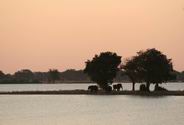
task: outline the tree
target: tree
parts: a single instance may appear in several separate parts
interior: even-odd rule
[[[29,82],[27,83],[32,82],[34,81],[34,75],[32,71],[28,69],[25,69],[15,72],[14,77],[16,82],[24,83]]]
[[[0,79],[1,79],[5,77],[5,75],[0,69]]]
[[[146,83],[147,92],[148,90],[149,92],[149,87],[151,83],[152,83],[157,85],[172,79],[174,78],[173,75],[173,69],[172,60],[167,58],[168,57],[161,52],[153,48],[154,49],[147,49],[146,51],[142,51],[138,52],[137,60],[137,67],[136,69],[140,77],[141,76],[143,78]]]
[[[4,79],[6,75],[0,70],[0,83],[4,82]]]
[[[79,82],[83,82],[81,81],[85,82],[83,81],[89,81],[89,79],[87,75],[88,74],[84,74],[83,70],[67,69],[69,70],[67,70],[63,72],[62,71],[60,75],[63,81],[69,81],[74,82],[72,81]]]
[[[138,61],[139,61],[137,56],[132,57],[131,59],[127,59],[124,65],[122,65],[122,68],[124,73],[121,75],[127,75],[132,82],[132,91],[135,91],[135,83],[140,81],[141,79],[141,77],[139,73],[138,72],[138,68],[137,70],[138,66]]]
[[[58,70],[56,69],[50,69],[48,72],[48,78],[49,82],[51,82],[55,83],[55,81],[60,79],[60,74]]]
[[[92,81],[96,82],[103,90],[107,90],[108,86],[108,85],[113,83],[113,79],[116,77],[117,71],[119,71],[118,65],[119,66],[121,62],[121,56],[119,56],[115,53],[109,52],[102,52],[104,53],[100,53],[100,55],[95,55],[95,57],[90,61],[89,59],[86,63],[86,66],[84,70],[84,73],[88,74],[88,75]]]
[[[177,74],[177,80],[183,82],[184,82],[184,71],[180,72],[176,72]]]

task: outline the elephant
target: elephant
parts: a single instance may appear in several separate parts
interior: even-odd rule
[[[122,84],[117,84],[113,85],[113,90],[118,91],[120,91],[120,89],[123,89]]]
[[[144,91],[143,92],[147,91],[146,86],[147,85],[141,84],[140,87],[140,91]]]
[[[98,86],[96,85],[92,85],[88,87],[88,90],[91,92],[97,92],[98,90]]]

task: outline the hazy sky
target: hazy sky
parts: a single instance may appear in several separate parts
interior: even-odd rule
[[[31,69],[34,71],[46,71],[50,68],[56,68],[62,71],[69,68],[81,69],[85,66],[84,62],[88,59],[90,59],[97,53],[104,51],[113,51],[125,58],[135,55],[137,51],[155,47],[173,59],[174,67],[179,71],[184,70],[184,0],[0,0],[0,70],[2,70],[6,73],[12,73],[20,69],[26,68]]]

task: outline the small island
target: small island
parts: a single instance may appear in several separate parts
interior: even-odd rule
[[[158,50],[152,48],[145,51],[141,51],[137,52],[137,55],[127,59],[123,62],[121,62],[121,56],[119,56],[115,53],[111,52],[103,52],[98,55],[95,55],[93,59],[85,62],[86,66],[84,70],[78,70],[80,71],[72,70],[68,70],[65,72],[60,72],[56,69],[51,69],[46,73],[37,72],[35,73],[29,70],[22,70],[17,72],[13,75],[9,74],[5,74],[0,70],[0,84],[6,84],[23,83],[21,84],[30,83],[35,83],[33,84],[42,83],[49,83],[51,84],[62,83],[63,78],[69,77],[71,81],[63,81],[63,82],[72,84],[73,83],[96,83],[96,85],[91,85],[85,90],[80,89],[76,90],[62,90],[30,91],[14,91],[0,92],[0,94],[67,94],[82,95],[80,94],[87,95],[130,95],[153,96],[166,96],[170,95],[177,96],[184,96],[184,91],[171,91],[164,88],[160,86],[160,84],[172,81],[177,81],[179,75],[173,68],[172,60],[167,58],[168,57]],[[123,89],[122,79],[132,83],[132,90],[130,91]],[[135,90],[135,83],[140,84],[139,90]],[[155,85],[154,90],[150,92],[150,86],[151,84]],[[78,80],[72,79],[74,77]]]

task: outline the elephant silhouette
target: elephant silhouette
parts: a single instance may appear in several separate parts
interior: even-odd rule
[[[88,90],[91,92],[97,92],[98,90],[98,86],[94,85],[92,85],[88,87]]]
[[[140,91],[144,92],[147,91],[146,86],[143,84],[141,84],[140,87]]]
[[[120,89],[124,89],[123,88],[122,84],[116,84],[114,85],[113,86],[113,90],[118,91],[120,91]]]

